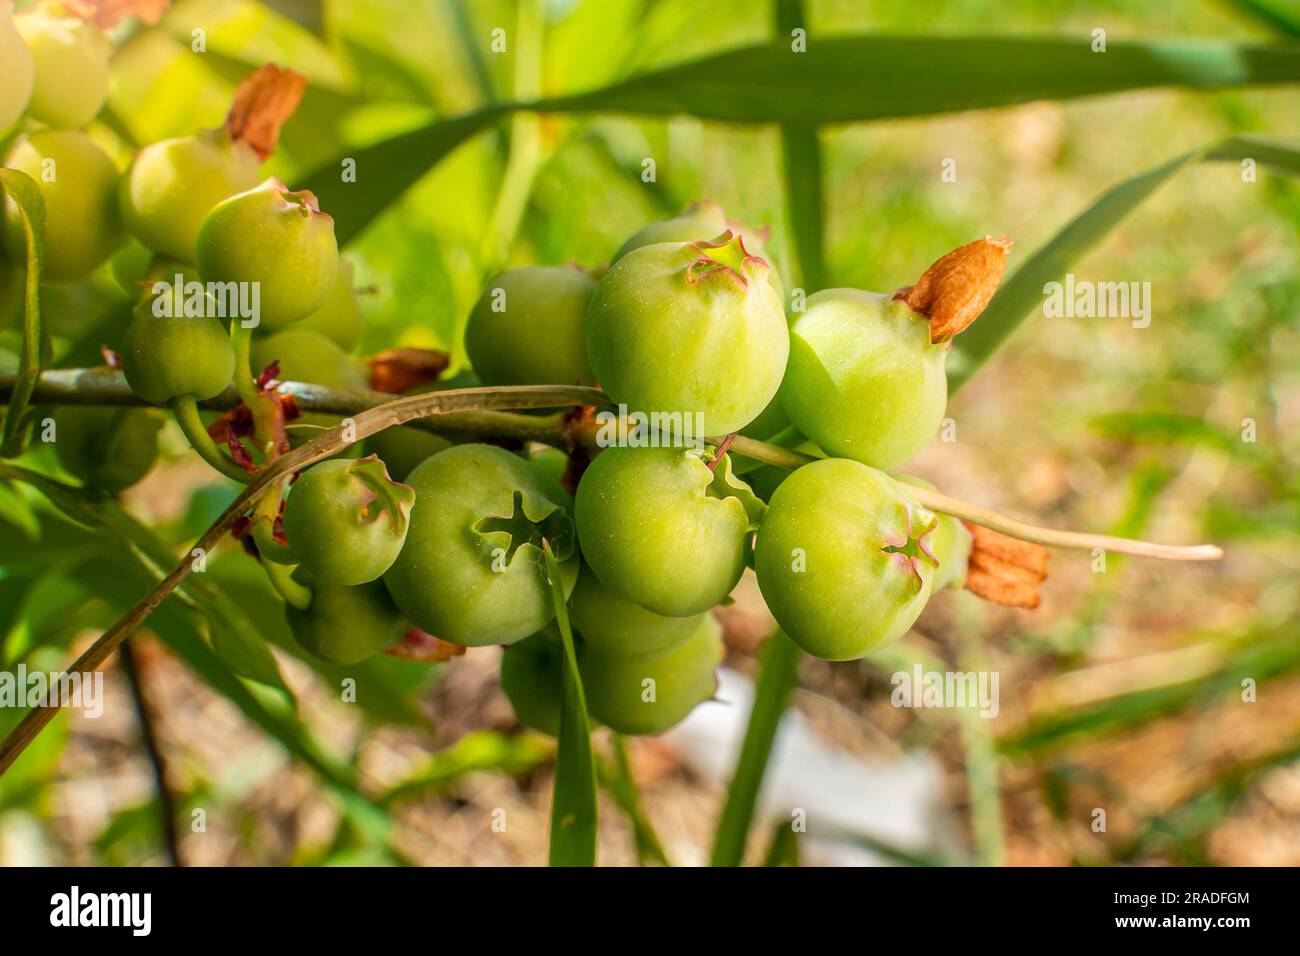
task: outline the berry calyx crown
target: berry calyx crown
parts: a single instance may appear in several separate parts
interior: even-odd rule
[[[751,281],[763,281],[770,270],[770,265],[764,258],[749,253],[745,246],[743,234],[728,228],[715,239],[707,241],[703,240],[687,243],[687,248],[699,253],[686,267],[686,283],[692,285],[708,281],[734,281],[742,290],[746,289]]]

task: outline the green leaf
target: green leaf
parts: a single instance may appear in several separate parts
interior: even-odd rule
[[[632,825],[638,860],[644,866],[648,860],[667,866],[671,864],[653,827],[643,810],[638,789],[631,774],[626,742],[622,735],[614,734],[611,739],[615,757],[612,767],[601,764],[598,768],[600,782],[615,800],[623,811]]]
[[[793,53],[788,37],[762,46],[746,47],[633,78],[601,90],[543,101],[540,108],[550,111],[615,111],[660,115],[681,113],[731,122],[775,122],[804,128],[879,118],[928,115],[1161,86],[1209,88],[1300,81],[1300,46],[1260,46],[1202,41],[1110,42],[1104,52],[1093,52],[1089,34],[1070,38],[878,36],[810,37],[806,53]]]
[[[475,113],[415,129],[364,148],[351,150],[308,174],[303,186],[316,194],[323,209],[328,210],[335,221],[336,238],[341,246],[357,236],[369,223],[455,148],[508,112],[505,108],[493,106]],[[355,181],[344,181],[344,164],[350,160],[355,162]]]
[[[789,696],[795,685],[800,652],[797,646],[784,632],[777,630],[769,641],[754,696],[754,701],[737,764],[731,780],[726,803],[716,831],[711,860],[711,866],[739,866],[742,861],[759,791],[776,733]]]
[[[820,142],[817,132],[784,126],[781,133],[787,218],[798,268],[798,282],[804,289],[817,290],[825,287],[823,204],[823,169]],[[776,26],[779,40],[790,36],[792,30],[806,27],[806,14],[802,0],[776,0],[775,7]]]
[[[1272,29],[1280,35],[1292,38],[1300,38],[1300,10],[1287,6],[1287,0],[1225,0],[1228,4],[1244,14],[1253,18]]]
[[[543,551],[545,566],[564,650],[561,712],[552,803],[549,861],[550,866],[595,866],[597,847],[597,796],[596,769],[586,705],[559,567],[550,546],[546,544]]]
[[[39,375],[44,340],[41,323],[40,288],[45,252],[45,209],[43,197],[35,181],[21,171],[0,167],[0,187],[13,201],[20,213],[26,248],[26,278],[23,328],[18,377],[0,428],[0,456],[13,457],[20,453],[24,444],[29,401]]]
[[[168,574],[177,561],[169,548],[146,526],[127,512],[111,497],[91,489],[73,487],[28,469],[0,463],[0,477],[21,481],[41,491],[53,505],[74,521],[106,534],[119,543],[155,576],[153,583]],[[181,583],[174,596],[211,622],[213,646],[240,674],[275,688],[292,701],[292,694],[283,679],[273,655],[248,621],[217,591],[192,574]]]
[[[656,115],[688,114],[707,119],[746,123],[775,122],[793,130],[888,117],[919,116],[1161,86],[1211,88],[1300,81],[1300,46],[1255,46],[1217,42],[1110,43],[1104,53],[1093,53],[1088,36],[1073,38],[845,36],[810,39],[807,52],[794,54],[787,39],[738,49],[634,77],[602,89],[528,103],[496,103],[476,112],[414,129],[364,149],[348,151],[315,170],[305,182],[335,218],[339,242],[347,242],[457,146],[511,112],[524,108],[545,112],[617,112]],[[343,182],[340,172],[348,157],[356,161],[356,182]]]
[[[1251,159],[1292,175],[1300,175],[1300,149],[1247,137],[1235,137],[1202,150],[1189,152],[1112,187],[1032,255],[1003,285],[980,317],[957,338],[947,367],[950,394],[960,389],[1022,323],[1027,316],[1042,306],[1045,284],[1061,279],[1071,266],[1113,230],[1128,214],[1189,163],[1203,160],[1218,161]]]
[[[534,733],[508,734],[485,730],[468,734],[449,747],[432,754],[407,776],[383,794],[379,802],[386,805],[411,796],[442,792],[451,787],[468,773],[478,771],[496,771],[514,776],[527,772],[552,757],[554,749],[549,738]]]

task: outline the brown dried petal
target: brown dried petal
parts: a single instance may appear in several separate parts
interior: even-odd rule
[[[450,356],[443,351],[412,348],[394,348],[377,354],[368,359],[370,389],[392,394],[398,394],[412,388],[438,380],[450,363]]]
[[[402,659],[427,663],[444,662],[465,654],[467,647],[445,641],[412,627],[399,641],[386,649],[385,654]]]
[[[1042,546],[1010,537],[984,527],[966,523],[973,537],[965,588],[988,601],[1002,605],[1032,609],[1037,607],[1040,601],[1038,587],[1048,576],[1048,553]]]
[[[274,153],[281,127],[295,111],[305,91],[307,79],[302,74],[268,63],[255,71],[240,84],[224,125],[232,138],[246,143],[264,160]]]
[[[1006,255],[1013,242],[1006,236],[996,239],[989,237],[964,245],[942,257],[929,267],[915,285],[899,290],[893,297],[903,301],[914,310],[931,318],[931,343],[942,342],[963,331],[982,313],[995,293],[1005,271]]]

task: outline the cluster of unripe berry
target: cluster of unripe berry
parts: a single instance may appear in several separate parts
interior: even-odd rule
[[[286,561],[297,562],[303,581],[332,582],[306,611],[289,612],[298,640],[314,653],[343,662],[389,646],[410,625],[458,646],[505,645],[500,681],[522,722],[553,734],[558,726],[563,655],[542,548],[556,555],[591,717],[628,735],[661,732],[712,696],[724,645],[712,609],[724,602],[750,565],[778,622],[806,651],[831,660],[860,657],[895,641],[911,626],[935,589],[962,584],[971,537],[959,520],[925,510],[907,491],[921,480],[877,469],[897,465],[934,435],[944,410],[943,339],[932,341],[932,319],[899,299],[842,289],[819,293],[787,320],[774,271],[758,253],[762,236],[727,220],[717,205],[698,202],[673,219],[651,225],[628,241],[607,269],[590,271],[571,265],[514,269],[492,280],[470,313],[464,341],[478,381],[489,386],[599,383],[613,401],[651,421],[704,420],[703,432],[715,436],[735,431],[839,452],[791,473],[732,456],[717,441],[684,441],[682,434],[637,435],[629,415],[616,422],[612,446],[596,449],[570,496],[562,481],[576,476],[553,451],[519,450],[475,443],[421,449],[422,461],[407,457],[389,476],[377,458],[327,462],[306,472],[289,495],[285,513]],[[365,575],[350,573],[365,554]]]
[[[323,659],[350,664],[407,639],[414,629],[459,646],[505,645],[501,682],[522,721],[552,734],[558,726],[562,654],[543,548],[554,553],[574,627],[588,708],[594,718],[625,734],[662,732],[712,696],[724,645],[712,609],[725,602],[748,565],[780,626],[807,652],[833,661],[861,657],[902,637],[937,588],[961,584],[971,539],[961,522],[924,509],[907,489],[919,479],[888,474],[926,444],[938,429],[946,403],[945,357],[952,336],[984,303],[963,302],[957,319],[937,264],[906,294],[880,295],[848,289],[818,291],[787,316],[785,290],[763,251],[765,234],[730,221],[715,203],[694,203],[676,217],[643,228],[597,271],[570,265],[513,269],[491,281],[466,322],[465,347],[477,382],[489,386],[598,384],[627,414],[584,471],[567,466],[561,453],[450,441],[403,426],[369,438],[367,458],[333,458],[304,471],[289,492],[280,524],[254,538],[300,645]],[[138,303],[117,344],[127,383],[147,403],[172,406],[184,427],[198,421],[196,404],[278,361],[280,378],[336,386],[364,386],[364,365],[348,356],[362,335],[350,272],[340,261],[331,220],[312,195],[260,177],[268,144],[243,137],[238,123],[140,149],[125,172],[80,128],[100,111],[107,87],[107,39],[81,21],[0,12],[0,129],[29,120],[4,161],[37,181],[46,204],[46,280],[78,281],[106,264]],[[148,409],[68,409],[59,414],[58,454],[66,470],[114,492],[139,480],[157,453],[157,423]],[[799,449],[821,459],[790,473],[727,453],[725,436],[735,433]],[[258,335],[213,310],[212,283],[257,288]],[[5,248],[16,263],[24,252],[23,220],[11,200],[5,210]],[[647,437],[641,422],[674,424]],[[198,282],[197,307],[181,292]]]

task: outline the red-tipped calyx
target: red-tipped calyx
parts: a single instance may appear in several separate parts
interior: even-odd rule
[[[984,310],[996,292],[1005,271],[1006,257],[1013,241],[1004,236],[996,239],[989,237],[964,245],[945,255],[931,265],[914,285],[898,290],[892,298],[902,301],[915,311],[930,318],[931,342],[937,344],[950,339],[968,327]]]
[[[384,462],[374,454],[354,460],[347,467],[347,474],[356,486],[357,520],[360,525],[386,523],[395,534],[404,534],[409,524],[409,515],[417,494],[412,486],[393,480],[388,474]]]
[[[887,540],[880,550],[892,557],[899,567],[913,575],[913,592],[918,592],[924,587],[923,568],[928,565],[932,571],[938,568],[939,562],[932,549],[931,536],[938,524],[938,518],[930,512],[918,509],[914,516],[912,509],[903,508],[903,526],[895,539]]]
[[[687,284],[694,284],[708,280],[722,279],[736,282],[742,289],[747,288],[751,281],[762,281],[771,269],[769,263],[762,257],[750,254],[745,247],[743,234],[729,229],[713,240],[691,242],[686,245],[700,254],[687,266],[686,275]]]

